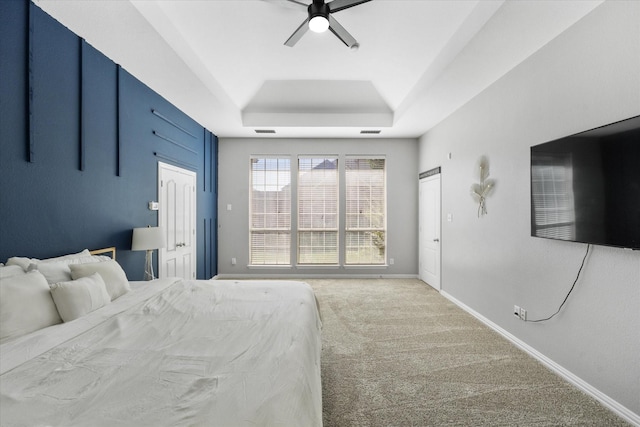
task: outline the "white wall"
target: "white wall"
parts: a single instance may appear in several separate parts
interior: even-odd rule
[[[587,245],[530,237],[529,150],[530,146],[640,114],[640,2],[632,1],[607,1],[525,61],[420,139],[419,171],[442,165],[442,213],[453,213],[453,222],[442,222],[442,290],[609,397],[636,422],[640,423],[640,260],[640,253],[595,245],[588,258],[582,276],[563,311],[552,320],[544,323],[524,323],[511,315],[514,303],[527,309],[529,318],[541,318],[554,313],[574,281]],[[473,173],[475,163],[480,155],[488,155],[491,165],[491,177],[497,180],[496,191],[487,200],[488,216],[477,218],[477,206],[469,196],[469,186],[478,180]]]
[[[219,142],[218,237],[218,276],[223,277],[254,276],[261,277],[284,276],[340,276],[351,275],[374,276],[407,276],[416,277],[418,273],[417,235],[418,207],[418,139],[309,139],[221,138]],[[250,155],[271,155],[275,154],[289,155],[294,162],[299,155],[338,155],[341,160],[346,155],[384,155],[386,159],[387,191],[387,258],[394,258],[394,265],[367,268],[347,267],[248,267],[249,259],[249,206]],[[237,265],[231,265],[231,258],[236,258]],[[226,210],[231,203],[232,211]],[[339,205],[344,209],[344,200]]]

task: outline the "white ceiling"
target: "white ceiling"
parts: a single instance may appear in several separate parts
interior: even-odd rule
[[[275,129],[277,137],[359,137],[361,130],[381,129],[380,137],[418,137],[471,99],[597,6],[603,0],[376,0],[335,13],[334,17],[355,37],[361,47],[356,51],[350,50],[330,32],[319,34],[308,31],[292,49],[283,44],[307,16],[305,7],[283,0],[92,0],[34,0],[37,5],[214,133],[222,137],[254,137],[256,129]]]

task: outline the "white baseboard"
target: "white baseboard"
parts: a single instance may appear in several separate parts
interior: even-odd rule
[[[489,327],[497,332],[560,376],[581,390],[594,398],[622,418],[634,425],[640,427],[640,415],[635,413],[577,376],[513,335],[444,291],[439,291],[443,296],[476,318]]]

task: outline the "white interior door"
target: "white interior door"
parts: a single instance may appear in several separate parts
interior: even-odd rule
[[[441,198],[440,175],[439,173],[420,180],[419,187],[419,271],[420,279],[439,291],[441,289],[440,272],[440,265],[441,249],[440,242]]]
[[[159,277],[181,277],[187,279],[196,279],[196,172],[159,162],[158,167],[159,225],[164,228],[166,235],[166,247],[159,250]]]

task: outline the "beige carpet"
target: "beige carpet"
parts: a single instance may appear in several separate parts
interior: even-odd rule
[[[565,381],[419,280],[408,279],[376,280],[340,279],[325,280],[309,279],[308,283],[313,287],[319,300],[323,322],[322,377],[323,389],[323,414],[325,427],[380,426],[623,426],[629,425],[600,404]]]

